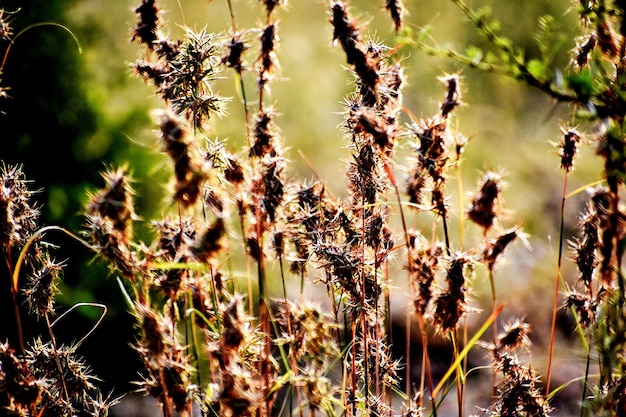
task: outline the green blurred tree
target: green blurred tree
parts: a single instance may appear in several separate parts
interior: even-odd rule
[[[27,178],[33,181],[32,188],[42,190],[35,196],[42,210],[42,224],[56,224],[76,232],[80,230],[82,221],[81,213],[86,190],[97,187],[101,180],[99,172],[105,167],[103,161],[115,161],[121,154],[128,153],[129,143],[125,133],[140,125],[145,125],[149,113],[130,110],[114,123],[109,123],[104,116],[104,104],[93,99],[85,75],[85,60],[79,49],[76,39],[86,51],[97,41],[100,28],[97,21],[78,27],[69,23],[66,14],[74,2],[67,0],[28,2],[9,0],[2,5],[6,13],[14,12],[9,21],[13,29],[14,43],[10,45],[2,75],[2,85],[8,87],[9,98],[1,103],[0,128],[2,143],[0,157],[6,164],[23,164]],[[79,351],[105,383],[105,392],[114,386],[125,391],[129,380],[136,376],[135,356],[129,346],[132,341],[132,323],[127,314],[116,281],[110,278],[106,269],[90,263],[92,254],[74,242],[57,235],[50,235],[47,240],[61,247],[54,254],[59,259],[68,259],[60,303],[69,306],[77,302],[98,300],[110,309],[107,318]],[[69,343],[88,331],[95,321],[96,311],[81,309],[62,321],[55,330],[61,343]],[[4,317],[12,317],[10,295],[6,271],[2,270],[2,287],[0,303]],[[0,338],[15,341],[14,321],[9,319],[0,322]],[[26,319],[25,327],[27,339],[41,333],[40,324]],[[116,357],[117,368],[110,367],[112,356]],[[29,316],[24,312],[23,319]]]

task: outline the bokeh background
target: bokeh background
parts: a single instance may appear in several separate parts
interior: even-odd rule
[[[33,183],[43,210],[42,224],[57,224],[78,232],[82,226],[81,209],[88,192],[100,184],[99,172],[109,165],[128,164],[136,180],[138,212],[146,221],[161,214],[167,186],[167,159],[160,154],[151,111],[162,106],[148,86],[129,67],[144,54],[141,46],[130,42],[138,1],[62,0],[31,1],[5,0],[0,5],[6,11],[20,11],[10,20],[16,34],[32,24],[54,21],[73,31],[83,52],[65,30],[55,26],[41,26],[25,31],[10,48],[2,76],[2,84],[10,87],[10,99],[2,103],[0,159],[8,163],[21,163]],[[520,225],[529,236],[531,250],[518,244],[497,271],[498,292],[509,305],[503,318],[523,315],[534,329],[532,361],[540,371],[546,366],[557,248],[560,198],[563,178],[552,142],[559,140],[559,125],[571,119],[571,108],[556,105],[539,92],[505,77],[464,67],[448,58],[431,56],[409,44],[396,51],[405,68],[404,105],[419,117],[434,114],[445,91],[436,78],[444,73],[461,72],[466,106],[457,111],[452,126],[470,139],[462,165],[464,193],[472,190],[481,171],[501,169],[508,184],[504,196],[509,215],[503,226]],[[320,0],[293,0],[279,11],[279,78],[272,83],[270,97],[280,115],[277,121],[291,160],[290,177],[305,179],[314,177],[311,169],[300,155],[300,151],[337,197],[344,193],[344,170],[349,154],[340,128],[343,96],[352,90],[352,78],[345,68],[345,54],[333,44],[327,2]],[[58,302],[62,308],[81,301],[97,301],[109,306],[107,317],[80,350],[105,385],[104,391],[126,392],[137,375],[136,356],[131,348],[133,323],[126,311],[118,286],[105,267],[91,261],[91,255],[76,244],[58,235],[52,239],[67,251],[68,265]],[[534,39],[540,15],[549,14],[556,18],[564,40],[553,69],[557,71],[568,67],[568,53],[578,35],[575,12],[569,0],[497,0],[469,2],[473,7],[490,6],[503,31],[532,57],[540,55]],[[485,42],[451,1],[405,0],[407,28],[415,34],[429,26],[428,45],[465,51],[470,45],[485,46]],[[230,22],[226,0],[158,1],[171,38],[180,37],[184,26],[228,34]],[[223,95],[233,98],[224,117],[212,121],[210,137],[228,141],[228,147],[237,152],[245,143],[245,124],[232,73],[226,72],[215,88]],[[394,47],[399,43],[381,0],[351,0],[351,13],[359,17],[367,35]],[[561,315],[555,383],[562,383],[581,375],[584,361],[576,347],[571,318]],[[60,341],[71,342],[90,329],[99,312],[84,307],[56,329]],[[568,185],[572,191],[589,183],[601,175],[592,147],[587,145]],[[252,0],[232,0],[239,28],[259,28],[263,17],[261,5]],[[566,237],[574,235],[585,194],[581,193],[569,198],[566,216]],[[475,306],[489,309],[489,283],[479,272],[475,284]],[[0,326],[0,338],[14,339],[11,313],[4,311]],[[9,306],[8,278],[2,273],[1,307]],[[252,48],[245,56],[249,66],[255,60],[256,34],[248,35]],[[409,144],[399,143],[397,161],[403,165]],[[41,329],[37,323],[29,323],[28,334],[37,335]],[[567,279],[576,278],[570,265],[563,269]],[[254,90],[254,78],[245,78],[249,91]],[[564,393],[562,414],[567,412],[568,393]],[[459,191],[449,190],[453,206]],[[451,221],[456,225],[459,211],[454,211]]]

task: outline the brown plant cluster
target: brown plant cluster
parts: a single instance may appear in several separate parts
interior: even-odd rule
[[[469,140],[453,128],[453,118],[463,105],[463,78],[458,73],[440,76],[444,95],[431,117],[417,117],[403,106],[404,72],[398,50],[366,37],[366,26],[353,16],[345,0],[327,3],[333,43],[341,48],[356,89],[345,97],[342,130],[348,149],[345,196],[335,197],[320,177],[314,181],[292,180],[278,122],[280,103],[273,103],[270,86],[280,72],[279,13],[285,13],[285,1],[259,0],[265,20],[256,30],[239,30],[230,0],[231,26],[227,36],[186,28],[182,39],[170,40],[156,0],[143,0],[135,10],[138,20],[131,37],[146,49],[132,69],[154,88],[164,108],[155,112],[158,145],[172,178],[162,217],[149,221],[152,233],[145,243],[134,232],[139,222],[129,167],[109,168],[103,175],[103,188],[88,195],[82,237],[62,229],[38,224],[39,211],[20,165],[0,168],[0,247],[9,275],[19,347],[0,342],[0,413],[18,416],[106,415],[116,401],[101,395],[95,378],[77,354],[82,340],[70,347],[57,345],[53,330],[54,301],[66,260],[56,260],[43,239],[47,231],[60,230],[82,243],[119,276],[123,295],[136,321],[135,350],[143,366],[136,382],[138,391],[155,398],[164,416],[270,417],[289,407],[290,416],[422,416],[428,409],[434,416],[449,392],[455,392],[459,416],[464,416],[470,373],[467,357],[470,349],[481,346],[490,353],[491,405],[482,414],[496,416],[547,416],[552,412],[550,374],[560,286],[564,225],[561,231],[549,364],[545,381],[523,355],[531,350],[529,322],[513,319],[499,328],[502,309],[498,268],[506,251],[515,241],[528,245],[520,224],[511,224],[504,209],[505,182],[499,169],[482,172],[474,192],[453,202],[450,186],[463,183],[462,154]],[[626,163],[623,88],[626,42],[625,7],[619,2],[603,8],[595,1],[578,4],[584,35],[572,53],[573,75],[565,90],[539,78],[486,20],[461,0],[454,0],[488,40],[501,49],[511,74],[558,100],[576,104],[581,120],[593,120],[597,153],[604,165],[604,182],[590,189],[578,236],[568,240],[579,276],[569,286],[563,305],[573,311],[587,347],[587,369],[584,374],[582,415],[588,410],[603,415],[626,415],[624,276],[622,272],[625,217],[621,202]],[[213,137],[211,119],[224,113],[227,101],[216,92],[215,80],[233,70],[241,91],[245,130],[242,149]],[[563,125],[557,147],[564,178],[561,218],[563,222],[567,183],[584,136],[577,128]],[[473,283],[484,276],[489,281],[492,306],[479,330],[468,324],[478,286]],[[49,332],[27,343],[23,338],[18,306],[23,301]],[[453,359],[443,377],[433,372],[433,343],[448,340]],[[383,2],[397,34],[403,27],[406,10],[400,1]],[[11,39],[12,33],[5,11],[0,11],[0,40]],[[588,71],[601,67],[602,84],[584,87]],[[328,296],[324,308],[307,297],[311,287]],[[397,300],[406,300],[403,331],[398,333]],[[588,369],[595,354],[599,375],[594,385]],[[403,168],[396,155],[407,148],[410,154]],[[244,75],[254,76],[254,94],[249,92]],[[476,241],[464,241],[465,229],[471,229]]]

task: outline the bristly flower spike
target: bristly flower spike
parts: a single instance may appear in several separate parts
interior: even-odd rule
[[[155,41],[157,41],[159,37],[158,32],[159,20],[160,22],[159,15],[160,10],[156,5],[155,0],[142,0],[142,4],[135,9],[135,13],[139,14],[139,20],[133,34],[132,40],[138,39],[140,42],[145,44],[148,49],[152,50],[154,46]]]
[[[505,325],[502,333],[498,337],[498,344],[497,349],[500,350],[506,349],[511,350],[518,348],[529,348],[531,344],[529,337],[529,333],[531,332],[531,326],[523,321],[523,319],[517,319],[509,324]]]
[[[244,66],[242,59],[242,55],[248,48],[243,39],[242,38],[242,33],[236,31],[232,36],[230,40],[226,45],[228,49],[228,54],[222,58],[222,63],[229,67],[233,68],[236,72],[240,74],[243,72]]]
[[[446,87],[446,95],[445,99],[441,104],[440,108],[442,117],[447,118],[450,113],[457,107],[462,105],[464,103],[461,101],[460,76],[457,74],[448,75],[450,74],[446,74],[438,78]]]
[[[498,202],[504,183],[500,174],[493,172],[487,172],[483,177],[479,186],[479,190],[475,194],[472,199],[471,205],[467,213],[468,218],[476,224],[484,228],[486,233],[494,224],[494,222],[498,215],[497,210]]]
[[[558,153],[561,158],[561,168],[568,172],[572,171],[574,166],[574,159],[578,151],[578,145],[581,139],[580,133],[574,128],[566,128],[561,125],[560,130],[563,135],[559,144],[559,149]]]
[[[15,245],[20,246],[24,245],[28,239],[37,227],[37,220],[40,214],[40,210],[31,202],[31,197],[35,193],[27,188],[27,182],[21,166],[8,166],[2,165],[0,168],[0,243],[8,248]]]
[[[403,15],[405,10],[401,0],[385,0],[385,8],[389,12],[392,19],[395,27],[395,31],[398,32],[402,29],[403,21]]]
[[[483,262],[485,263],[489,270],[493,270],[498,258],[504,251],[507,246],[515,240],[519,239],[527,246],[529,246],[525,235],[516,227],[513,228],[500,234],[499,234],[497,238],[488,242],[483,252]]]
[[[57,280],[59,279],[65,264],[64,262],[55,262],[47,255],[42,261],[41,267],[28,278],[28,282],[24,291],[29,309],[35,314],[42,317],[54,311],[54,296],[59,293],[57,285]]]

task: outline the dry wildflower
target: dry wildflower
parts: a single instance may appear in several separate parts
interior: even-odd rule
[[[574,128],[566,128],[561,126],[560,130],[563,135],[559,144],[559,151],[558,153],[561,158],[561,168],[568,172],[572,171],[574,166],[574,159],[578,150],[578,145],[581,139],[580,133]]]
[[[471,205],[466,213],[469,219],[487,231],[494,225],[494,221],[498,218],[498,214],[497,210],[500,196],[504,183],[500,174],[493,172],[487,172],[480,181],[479,188],[472,198]]]
[[[159,37],[158,33],[160,20],[159,16],[160,10],[156,5],[156,0],[142,0],[141,5],[136,8],[135,11],[139,16],[139,21],[133,32],[132,40],[138,39],[140,42],[145,44],[148,49],[153,50],[153,44]]]
[[[26,286],[23,291],[26,296],[26,302],[32,312],[40,316],[44,316],[54,311],[54,296],[59,293],[57,282],[65,265],[64,262],[55,263],[48,255],[40,261],[41,264],[33,274],[28,277]]]

